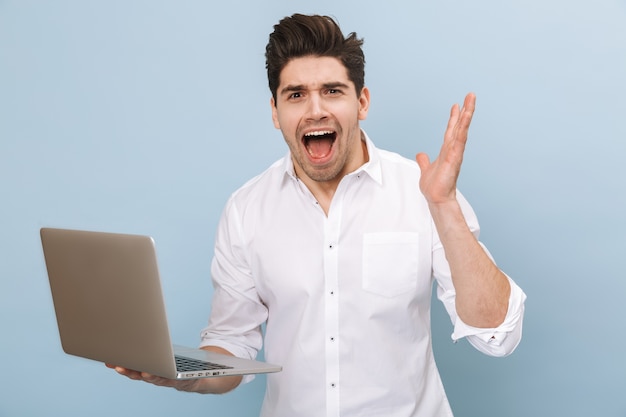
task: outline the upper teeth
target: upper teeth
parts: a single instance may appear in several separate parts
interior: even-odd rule
[[[316,136],[329,135],[333,133],[332,131],[317,131],[313,132],[310,132],[304,135],[307,136]]]

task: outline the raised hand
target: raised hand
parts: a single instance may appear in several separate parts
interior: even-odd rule
[[[427,155],[422,152],[415,156],[421,170],[420,188],[428,202],[430,211],[444,249],[446,258],[449,264],[456,293],[455,303],[458,316],[467,324],[475,327],[490,328],[499,326],[507,314],[510,285],[507,278],[496,266],[472,233],[466,222],[459,203],[456,199],[456,186],[462,162],[470,124],[474,113],[476,97],[470,92],[465,99],[462,109],[456,104],[452,107],[442,146],[438,157],[431,163]]]
[[[462,163],[465,146],[467,141],[469,128],[475,108],[476,96],[470,92],[465,98],[462,109],[456,104],[451,108],[450,116],[444,136],[444,141],[437,158],[431,163],[429,157],[424,153],[416,154],[416,160],[421,170],[420,189],[430,204],[439,204],[454,201],[456,197],[456,186]]]

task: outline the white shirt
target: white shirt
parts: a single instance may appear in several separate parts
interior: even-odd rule
[[[221,346],[237,356],[254,358],[263,344],[261,325],[266,322],[264,343],[266,361],[284,366],[281,372],[268,375],[262,416],[273,417],[367,416],[406,417],[452,415],[434,360],[431,344],[430,307],[433,281],[454,325],[453,340],[465,337],[479,350],[489,355],[502,356],[512,352],[520,341],[525,294],[512,280],[508,316],[498,329],[478,329],[467,326],[456,315],[453,289],[449,268],[426,202],[419,189],[419,167],[415,162],[378,148],[366,137],[370,161],[340,181],[327,216],[311,193],[295,175],[289,154],[234,193],[228,201],[218,228],[212,270],[215,291],[209,325],[202,333],[202,345]],[[459,200],[469,226],[477,237],[479,231],[478,221],[467,201],[459,193]]]

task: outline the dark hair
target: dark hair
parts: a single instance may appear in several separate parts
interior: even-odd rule
[[[291,59],[306,56],[321,56],[338,58],[347,69],[349,79],[354,83],[358,97],[364,85],[364,72],[365,60],[362,48],[363,41],[353,32],[344,38],[339,26],[333,18],[327,16],[295,14],[284,18],[274,27],[274,32],[270,34],[265,55],[269,86],[273,97],[276,101],[281,72]]]

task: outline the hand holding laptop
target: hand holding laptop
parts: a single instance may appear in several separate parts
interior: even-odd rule
[[[237,387],[241,382],[242,376],[231,376],[216,378],[186,379],[170,379],[157,376],[144,372],[140,372],[109,364],[105,365],[122,375],[134,380],[143,381],[154,385],[174,388],[180,391],[193,392],[205,394],[222,394],[230,391]],[[209,346],[203,349],[232,356],[228,351],[218,347]]]

